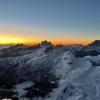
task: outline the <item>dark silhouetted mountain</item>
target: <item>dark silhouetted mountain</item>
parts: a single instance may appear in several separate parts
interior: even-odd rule
[[[88,45],[91,46],[100,46],[100,40],[96,40],[90,44]]]
[[[82,50],[77,51],[77,56],[79,57],[92,56],[96,56],[100,54],[100,40],[95,40],[95,41],[81,49]]]

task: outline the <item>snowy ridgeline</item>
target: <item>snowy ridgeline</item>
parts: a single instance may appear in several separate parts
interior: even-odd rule
[[[75,45],[76,46],[67,46],[61,47],[63,46],[58,46],[52,49],[51,47],[46,49],[47,43],[46,46],[41,46],[35,50],[32,51],[27,54],[26,54],[19,56],[4,58],[0,58],[0,69],[1,67],[0,74],[0,79],[1,77],[1,76],[5,76],[5,80],[1,79],[0,80],[0,81],[4,82],[8,80],[12,83],[15,82],[14,85],[14,89],[12,89],[18,93],[19,100],[100,100],[100,55],[93,56],[89,55],[85,56],[81,58],[76,56],[77,54],[77,48],[79,52],[79,46]],[[84,50],[84,46],[81,50],[81,51]],[[92,48],[92,50],[94,46],[93,44]],[[26,96],[27,92],[29,94]],[[85,46],[85,50],[86,52],[86,48]],[[86,47],[89,48],[89,47],[90,46]],[[49,45],[50,47],[50,42]],[[98,50],[100,53],[99,49]]]
[[[7,48],[11,46],[13,45],[7,44],[9,45],[0,44],[0,49]]]

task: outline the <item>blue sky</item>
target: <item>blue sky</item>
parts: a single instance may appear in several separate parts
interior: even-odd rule
[[[0,34],[6,33],[6,28],[8,29],[7,32],[13,34],[17,33],[20,34],[24,35],[24,32],[30,33],[34,35],[34,34],[38,34],[38,37],[41,32],[44,36],[46,35],[48,37],[46,37],[48,40],[49,36],[53,36],[59,39],[60,37],[64,38],[65,37],[69,37],[78,38],[76,37],[83,38],[88,38],[88,37],[92,39],[100,38],[100,0],[0,0],[0,25],[2,32],[0,32]]]

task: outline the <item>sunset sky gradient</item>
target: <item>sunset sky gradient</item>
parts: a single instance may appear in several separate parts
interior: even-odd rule
[[[74,44],[79,43],[77,44],[83,43],[81,44],[86,44],[96,39],[100,39],[100,0],[0,0],[0,44],[19,43],[36,43],[46,40],[53,42],[55,44]]]

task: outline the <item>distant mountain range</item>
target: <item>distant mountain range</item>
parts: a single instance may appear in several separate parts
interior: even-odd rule
[[[0,44],[0,49],[7,48],[13,45],[11,44]]]

